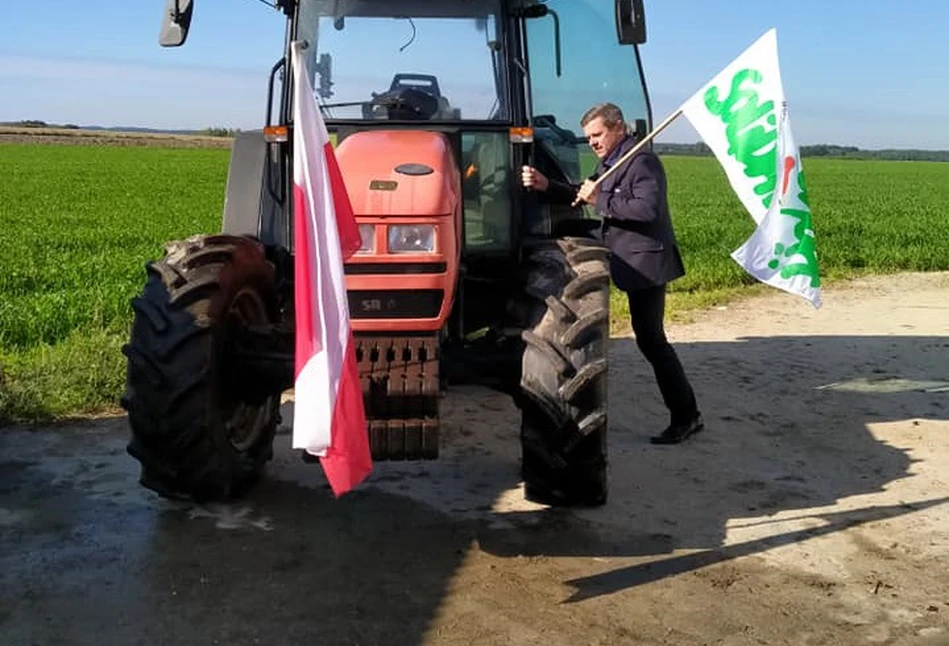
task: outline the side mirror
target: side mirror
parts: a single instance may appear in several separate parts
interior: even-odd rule
[[[615,0],[615,16],[617,37],[620,44],[632,44],[638,45],[646,43],[646,29],[643,0]]]
[[[159,44],[164,47],[176,47],[182,45],[187,37],[193,10],[193,0],[167,0],[163,15],[159,39]]]

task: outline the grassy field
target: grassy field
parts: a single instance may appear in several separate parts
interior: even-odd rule
[[[124,358],[119,349],[126,339],[131,318],[129,300],[144,284],[144,261],[161,256],[163,240],[218,230],[229,150],[68,146],[0,145],[0,239],[3,243],[0,261],[0,418],[45,418],[77,412],[94,412],[113,408],[124,385]]]
[[[0,241],[0,421],[93,413],[113,409],[123,388],[124,358],[120,352],[131,318],[128,300],[142,288],[145,261],[160,256],[162,241],[219,229],[229,151],[220,149],[184,149],[2,144],[0,152]],[[949,198],[949,163],[805,160],[823,276],[835,278],[870,272],[949,270],[949,224],[944,219]],[[753,283],[728,256],[753,231],[752,223],[729,188],[717,163],[709,158],[670,157],[665,159],[670,181],[670,200],[688,275],[671,286],[670,309],[675,313],[726,301]],[[618,294],[613,304],[616,329],[625,326],[625,306]]]
[[[830,279],[856,276],[862,273],[888,273],[900,271],[932,271],[949,269],[949,222],[945,219],[949,202],[949,164],[929,162],[862,161],[815,158],[804,160],[817,239],[817,247],[822,277]],[[688,274],[671,286],[673,308],[709,305],[738,286],[755,283],[728,255],[753,232],[754,225],[729,187],[720,166],[711,158],[675,157],[665,159],[669,180],[670,206]]]

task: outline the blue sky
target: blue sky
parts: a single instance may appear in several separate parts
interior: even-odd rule
[[[934,0],[905,0],[895,3],[878,0],[799,0],[794,3],[751,3],[746,0],[646,0],[648,43],[641,49],[657,122],[685,100],[772,25],[777,27],[782,76],[798,142],[804,144],[827,142],[871,148],[896,147],[949,148],[949,4]],[[284,17],[257,0],[198,0],[189,42],[181,49],[161,49],[156,42],[164,0],[47,0],[43,3],[5,2],[0,32],[0,121],[33,119],[84,125],[143,126],[163,128],[259,127],[264,117],[267,72],[281,54]],[[661,136],[664,141],[696,141],[699,137],[682,119]]]

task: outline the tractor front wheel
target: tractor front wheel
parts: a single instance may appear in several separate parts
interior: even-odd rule
[[[241,494],[256,480],[265,462],[272,457],[272,442],[279,419],[279,393],[256,393],[248,385],[254,375],[235,374],[233,361],[235,337],[250,326],[265,326],[276,322],[277,310],[273,265],[266,259],[262,245],[249,238],[218,235],[198,236],[167,244],[164,259],[147,264],[147,280],[143,293],[132,301],[134,316],[130,340],[122,349],[127,358],[127,389],[121,403],[127,412],[132,435],[127,451],[142,463],[141,484],[166,497],[195,499],[199,501],[224,499]]]
[[[605,503],[607,496],[607,368],[609,333],[609,291],[610,279],[607,249],[595,241],[581,238],[566,238],[542,243],[527,251],[525,292],[531,303],[530,328],[524,331],[520,407],[522,411],[522,470],[526,499],[557,506],[597,506]]]

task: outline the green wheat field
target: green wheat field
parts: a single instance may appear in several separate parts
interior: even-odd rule
[[[145,261],[161,256],[163,241],[219,230],[229,156],[228,149],[2,144],[0,150],[0,420],[47,419],[115,410],[124,385],[124,358],[119,349],[126,340],[131,319],[129,300],[142,288]],[[805,159],[822,275],[831,281],[861,273],[949,270],[949,163]],[[717,304],[759,289],[728,256],[751,234],[754,225],[731,191],[717,162],[713,158],[665,157],[673,216],[688,275],[671,286],[670,309],[673,315]],[[614,294],[614,331],[622,331],[626,325],[623,298]]]

